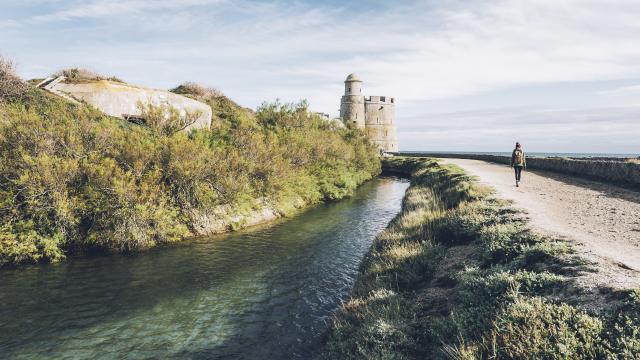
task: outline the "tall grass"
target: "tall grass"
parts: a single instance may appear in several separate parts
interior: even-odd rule
[[[617,294],[623,302],[597,313],[589,313],[570,303],[564,295],[574,270],[583,265],[565,244],[530,233],[525,217],[507,203],[494,198],[490,190],[479,185],[455,166],[443,165],[431,159],[395,158],[384,162],[384,169],[411,175],[411,186],[407,192],[401,212],[378,237],[363,263],[351,298],[334,318],[321,358],[336,359],[552,359],[635,358],[640,352],[640,290]]]

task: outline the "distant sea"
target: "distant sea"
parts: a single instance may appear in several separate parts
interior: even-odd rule
[[[527,156],[540,157],[559,157],[582,158],[640,158],[640,153],[636,154],[626,154],[604,153],[567,153],[545,152],[526,152]],[[512,152],[479,152],[457,151],[401,151],[398,153],[415,153],[428,155],[431,154],[462,154],[485,155],[510,156]]]

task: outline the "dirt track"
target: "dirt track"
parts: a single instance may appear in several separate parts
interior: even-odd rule
[[[640,193],[596,182],[577,179],[567,176],[537,171],[523,171],[521,186],[516,188],[513,171],[510,167],[476,160],[456,159],[443,159],[443,161],[456,164],[471,174],[479,177],[480,182],[496,189],[498,197],[514,201],[515,206],[528,212],[534,230],[575,243],[579,254],[595,263],[599,271],[591,276],[591,280],[601,285],[617,288],[640,287]]]

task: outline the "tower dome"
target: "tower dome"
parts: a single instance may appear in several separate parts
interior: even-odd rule
[[[362,80],[354,73],[350,73],[352,74],[349,74],[344,82],[345,84],[345,95],[355,95],[360,96],[362,92]]]
[[[358,76],[354,73],[352,73],[348,75],[345,81],[346,82],[362,82]]]

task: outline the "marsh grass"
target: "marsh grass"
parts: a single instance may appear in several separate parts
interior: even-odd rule
[[[383,169],[411,176],[411,186],[406,193],[401,212],[377,238],[364,260],[351,298],[336,316],[329,331],[321,359],[549,359],[636,358],[640,353],[640,290],[617,294],[623,299],[622,304],[590,314],[562,299],[576,268],[585,264],[572,259],[572,251],[565,243],[531,233],[525,218],[507,202],[495,199],[490,189],[480,186],[458,168],[425,158],[395,158],[383,161]]]

